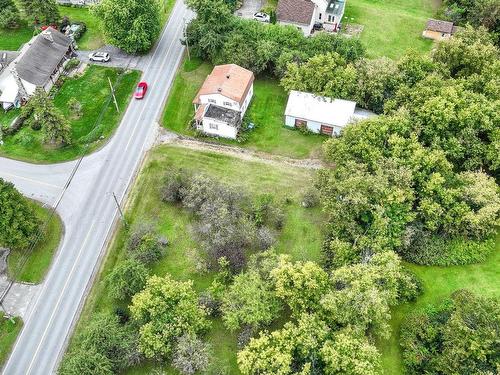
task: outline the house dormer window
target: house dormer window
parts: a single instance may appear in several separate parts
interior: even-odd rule
[[[208,99],[209,104],[210,103],[214,103],[215,105],[216,101],[217,100],[212,99]]]

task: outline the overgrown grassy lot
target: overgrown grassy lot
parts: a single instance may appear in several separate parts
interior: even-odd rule
[[[102,32],[100,28],[98,19],[90,13],[88,8],[75,7],[59,6],[61,17],[68,16],[72,22],[84,22],[87,26],[87,30],[82,37],[77,43],[80,49],[87,50],[96,49],[104,45],[104,40]],[[33,35],[34,30],[32,25],[27,21],[23,21],[17,29],[8,30],[0,29],[0,50],[18,50],[21,46],[23,44],[29,41]]]
[[[375,57],[386,56],[392,58],[398,58],[410,48],[425,53],[431,49],[432,41],[421,38],[427,19],[433,17],[440,4],[440,0],[347,0],[346,5],[346,10],[342,23],[363,24],[364,29],[361,35],[361,40],[365,46],[369,57]]]
[[[280,167],[254,162],[245,161],[227,156],[205,152],[199,152],[172,146],[160,146],[151,152],[133,191],[126,210],[126,216],[130,224],[138,222],[156,222],[160,233],[168,238],[170,242],[164,258],[153,266],[152,272],[160,276],[169,273],[178,280],[192,279],[196,290],[201,291],[208,287],[213,279],[213,273],[200,273],[196,271],[197,258],[193,250],[197,245],[190,234],[190,228],[194,218],[179,206],[162,202],[160,198],[160,191],[164,174],[168,166],[181,167],[190,171],[204,173],[232,186],[237,186],[252,194],[272,193],[277,199],[291,198],[292,203],[285,205],[286,218],[283,231],[278,239],[277,251],[290,254],[295,259],[307,259],[318,260],[322,238],[321,227],[323,217],[319,208],[305,209],[300,204],[301,192],[310,185],[312,175],[311,171],[286,166]],[[91,293],[79,324],[81,328],[96,312],[113,311],[117,303],[110,299],[107,294],[105,279],[114,266],[125,257],[124,244],[127,238],[127,231],[121,229],[110,249],[97,281]],[[215,320],[207,338],[211,343],[214,356],[213,362],[227,368],[230,374],[237,373],[236,362],[237,342],[236,335],[225,330],[220,320]],[[130,370],[127,374],[150,374],[154,366],[150,363]],[[167,374],[176,374],[172,369],[167,369]]]
[[[311,134],[305,135],[296,130],[289,129],[284,127],[284,114],[287,101],[287,95],[274,79],[259,78],[255,81],[253,99],[246,115],[248,119],[256,125],[255,129],[249,131],[247,140],[240,143],[236,141],[223,139],[207,138],[221,143],[237,145],[253,150],[296,158],[319,157],[322,142],[326,139],[325,136]],[[192,102],[203,82],[212,69],[210,64],[194,59],[190,61],[186,60],[178,72],[163,116],[163,125],[168,129],[186,135],[194,136],[196,132],[188,126],[194,115],[194,108]]]
[[[110,92],[108,77],[114,85],[122,71],[118,69],[90,65],[82,76],[68,79],[57,93],[54,100],[56,107],[60,109],[71,124],[72,145],[54,149],[42,143],[42,131],[34,131],[27,126],[13,136],[4,137],[4,146],[0,146],[0,155],[26,161],[51,163],[73,159],[81,155],[88,143],[90,151],[95,150],[103,145],[116,128],[127,106],[134,88],[140,76],[140,72],[136,71],[125,72],[119,84],[116,88],[116,96],[120,110],[118,114],[113,103],[108,101]],[[68,103],[71,98],[75,98],[82,104],[82,115],[78,118],[74,118],[68,107]],[[6,114],[0,114],[0,124],[6,122],[3,116],[13,116],[10,112]],[[101,121],[96,123],[102,110],[104,114]]]
[[[406,264],[410,269],[416,273],[423,282],[424,294],[414,303],[410,303],[399,306],[394,310],[391,322],[392,334],[391,339],[378,343],[382,353],[383,366],[387,375],[398,375],[403,373],[401,355],[399,343],[399,333],[401,325],[407,315],[430,304],[437,305],[450,296],[454,291],[466,288],[479,295],[489,297],[500,298],[500,235],[497,239],[496,250],[485,262],[478,264],[463,266],[439,267],[421,266]]]
[[[43,279],[50,266],[53,257],[60,243],[63,232],[63,224],[57,214],[50,218],[50,211],[42,207],[39,203],[32,201],[31,204],[39,219],[44,223],[48,223],[37,244],[31,253],[24,267],[21,269],[22,251],[12,251],[8,258],[8,269],[11,277],[15,277],[17,281],[33,283],[40,283]]]
[[[1,368],[9,355],[12,347],[22,327],[23,323],[20,318],[6,319],[2,316],[0,320],[0,368]]]

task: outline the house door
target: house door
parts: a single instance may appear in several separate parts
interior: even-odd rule
[[[333,127],[331,126],[325,125],[321,125],[321,129],[320,130],[321,134],[328,135],[328,136],[332,136],[333,134]]]
[[[303,120],[295,119],[295,127],[298,128],[305,128],[307,125],[307,121]]]

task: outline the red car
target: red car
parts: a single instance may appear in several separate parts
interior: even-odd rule
[[[136,90],[134,95],[135,99],[143,99],[147,91],[148,87],[147,83],[145,82],[140,82],[137,86]]]

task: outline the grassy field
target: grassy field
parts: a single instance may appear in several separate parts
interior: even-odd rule
[[[104,38],[100,28],[98,19],[89,12],[88,8],[71,7],[63,6],[59,6],[59,9],[61,17],[68,16],[72,22],[84,22],[87,26],[87,30],[78,42],[79,49],[87,50],[96,49],[104,45]],[[23,44],[29,41],[33,35],[34,29],[27,21],[23,21],[17,29],[8,30],[0,29],[0,50],[18,50],[21,46]]]
[[[21,258],[21,251],[12,251],[8,258],[8,269],[11,276],[22,282],[37,283],[42,281],[51,263],[54,254],[60,243],[63,232],[63,225],[57,214],[52,217],[49,222],[50,212],[48,209],[44,208],[35,202],[32,202],[32,206],[36,213],[41,220],[48,223],[45,232],[31,253],[27,261],[20,274],[18,274]]]
[[[236,141],[219,139],[218,142],[236,145],[253,150],[296,158],[318,157],[320,153],[322,143],[326,137],[319,135],[304,135],[298,131],[289,129],[284,127],[284,115],[287,99],[285,91],[279,86],[275,80],[267,79],[256,79],[254,86],[254,95],[250,106],[247,112],[248,119],[256,125],[255,129],[251,130],[246,141],[240,143]],[[166,128],[182,134],[194,136],[195,132],[188,126],[194,115],[194,109],[192,102],[207,75],[211,72],[212,66],[194,59],[190,61],[186,60],[178,72],[163,117],[163,124]]]
[[[466,288],[482,296],[500,298],[500,237],[498,237],[496,250],[485,263],[463,266],[441,267],[431,267],[408,264],[407,266],[419,276],[423,282],[424,288],[424,294],[414,303],[405,304],[394,309],[391,323],[392,335],[390,339],[379,344],[382,354],[383,366],[387,375],[398,375],[403,373],[399,343],[399,332],[401,324],[407,315],[430,304],[435,305],[447,298],[456,290]]]
[[[2,316],[0,319],[0,368],[1,368],[9,355],[12,347],[22,327],[23,323],[20,318],[6,319]]]
[[[72,144],[64,147],[55,149],[44,145],[42,141],[43,131],[34,131],[30,128],[26,127],[13,136],[9,136],[4,139],[5,144],[0,147],[0,155],[21,160],[46,163],[57,162],[73,159],[81,155],[88,143],[90,151],[95,150],[103,145],[116,128],[127,106],[140,75],[139,71],[126,72],[116,90],[116,96],[121,113],[117,112],[113,104],[108,102],[110,91],[108,77],[114,85],[122,70],[93,66],[89,66],[82,76],[69,79],[63,85],[55,97],[54,102],[70,122],[71,126]],[[68,101],[74,97],[82,104],[82,116],[78,118],[73,118],[68,107]],[[3,116],[13,116],[10,112],[6,114],[0,114],[0,124],[6,121]],[[101,111],[105,111],[101,121],[97,123]]]
[[[288,253],[295,259],[319,259],[319,251],[322,238],[321,227],[323,217],[319,209],[304,209],[300,204],[301,192],[309,186],[312,175],[308,170],[286,167],[276,167],[265,164],[245,161],[227,156],[204,152],[199,152],[172,146],[161,146],[151,152],[134,189],[126,209],[126,215],[130,223],[139,222],[155,222],[160,233],[168,238],[170,243],[164,258],[153,266],[152,273],[159,275],[172,274],[176,279],[183,280],[193,279],[196,290],[200,291],[209,286],[213,278],[213,274],[209,273],[200,274],[196,269],[196,257],[191,250],[197,246],[188,234],[194,218],[178,206],[161,202],[159,193],[164,172],[170,166],[180,167],[196,172],[202,172],[230,185],[243,187],[247,192],[255,194],[270,193],[279,199],[290,196],[292,203],[286,206],[286,221],[276,247],[279,252]],[[92,291],[79,324],[80,327],[98,311],[113,311],[117,304],[107,296],[106,285],[103,281],[112,268],[124,258],[124,243],[127,237],[126,231],[121,229],[118,233]],[[228,369],[229,373],[236,373],[236,336],[225,330],[219,320],[215,320],[207,338],[213,345],[214,362]],[[153,367],[152,363],[144,365],[130,370],[127,374],[150,374]],[[166,369],[167,374],[176,374],[172,369]]]
[[[369,57],[375,57],[386,56],[392,58],[397,58],[410,48],[424,53],[431,49],[432,41],[422,38],[421,34],[424,29],[427,19],[433,17],[440,4],[440,0],[349,0],[346,4],[346,10],[342,23],[363,24],[364,29],[361,35],[361,40],[366,47]]]

